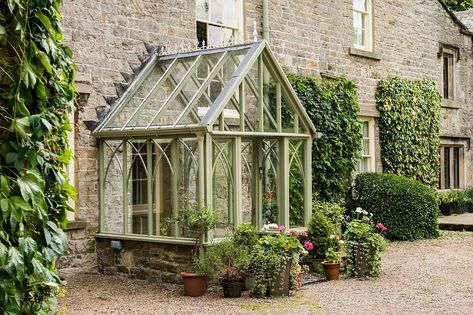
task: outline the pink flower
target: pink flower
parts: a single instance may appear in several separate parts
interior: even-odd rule
[[[377,223],[376,226],[381,232],[383,232],[387,230],[388,230],[386,226],[385,225],[381,223]]]
[[[304,243],[303,246],[309,251],[313,250],[314,249],[314,245],[310,242],[308,241]]]
[[[297,231],[291,230],[289,233],[289,235],[294,236],[298,235]]]
[[[283,226],[278,226],[277,229],[277,231],[282,232],[286,231],[285,230],[285,227]]]
[[[307,231],[302,231],[301,230],[300,235],[304,237],[308,237],[308,235]]]

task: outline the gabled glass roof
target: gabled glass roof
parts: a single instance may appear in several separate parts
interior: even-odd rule
[[[315,129],[295,94],[265,41],[252,44],[235,46],[162,56],[153,56],[93,133],[97,136],[102,137],[130,134],[134,132],[155,134],[163,130],[178,130],[193,128],[201,128],[209,131],[282,132],[309,133],[315,136]]]

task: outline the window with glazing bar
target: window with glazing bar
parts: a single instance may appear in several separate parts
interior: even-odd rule
[[[464,187],[463,183],[464,181],[464,150],[463,146],[459,145],[441,145],[440,150],[440,172],[439,189],[459,189]]]
[[[354,48],[371,51],[373,50],[372,40],[373,42],[372,11],[372,0],[353,0],[353,16],[354,38]]]
[[[196,0],[196,29],[199,46],[203,46],[212,47],[229,45],[241,43],[242,41],[241,21],[242,15],[242,5],[241,0]]]

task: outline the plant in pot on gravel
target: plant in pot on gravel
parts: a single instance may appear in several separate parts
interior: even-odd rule
[[[222,284],[225,298],[235,298],[240,297],[244,288],[244,280],[249,265],[250,257],[250,249],[243,246],[239,246],[235,243],[233,238],[217,243],[215,248],[217,251],[220,258],[220,265],[218,273],[220,278],[222,279]]]
[[[260,297],[264,297],[269,295],[274,296],[279,296],[288,295],[289,289],[290,271],[292,262],[295,257],[299,258],[299,255],[307,253],[307,251],[300,242],[297,236],[285,233],[285,228],[282,226],[278,226],[275,233],[264,235],[259,238],[251,253],[249,265],[249,271],[255,276],[255,283],[251,290],[252,296]],[[271,225],[270,230],[263,230],[269,232],[274,231]]]
[[[324,272],[327,280],[331,281],[332,280],[338,280],[339,278],[341,260],[341,256],[339,252],[339,251],[334,248],[329,248],[326,253],[325,258],[325,259],[322,263],[322,264],[324,268]]]
[[[200,296],[204,294],[207,286],[207,279],[212,273],[216,263],[205,262],[205,259],[212,259],[215,257],[198,257],[204,254],[203,248],[204,238],[208,231],[214,228],[218,225],[220,216],[219,212],[212,211],[209,207],[200,207],[195,203],[181,211],[179,216],[178,221],[183,224],[195,239],[195,243],[193,251],[191,253],[191,259],[194,263],[194,272],[181,272],[184,285],[184,295],[189,296]],[[197,257],[201,258],[203,259],[197,259]]]
[[[352,219],[348,222],[344,237],[346,244],[348,258],[347,275],[360,278],[367,277],[375,277],[379,275],[381,262],[380,252],[386,248],[386,241],[381,234],[388,229],[381,223],[374,224],[372,221],[372,215],[360,208],[356,208]]]

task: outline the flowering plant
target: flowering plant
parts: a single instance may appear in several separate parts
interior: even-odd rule
[[[348,222],[346,230],[344,234],[344,238],[347,243],[348,264],[347,268],[348,274],[356,277],[377,276],[379,273],[381,257],[379,253],[386,247],[386,242],[381,234],[388,229],[384,224],[380,223],[374,224],[372,219],[373,215],[359,207],[354,212],[351,221]],[[367,266],[366,270],[361,270],[355,266]]]

